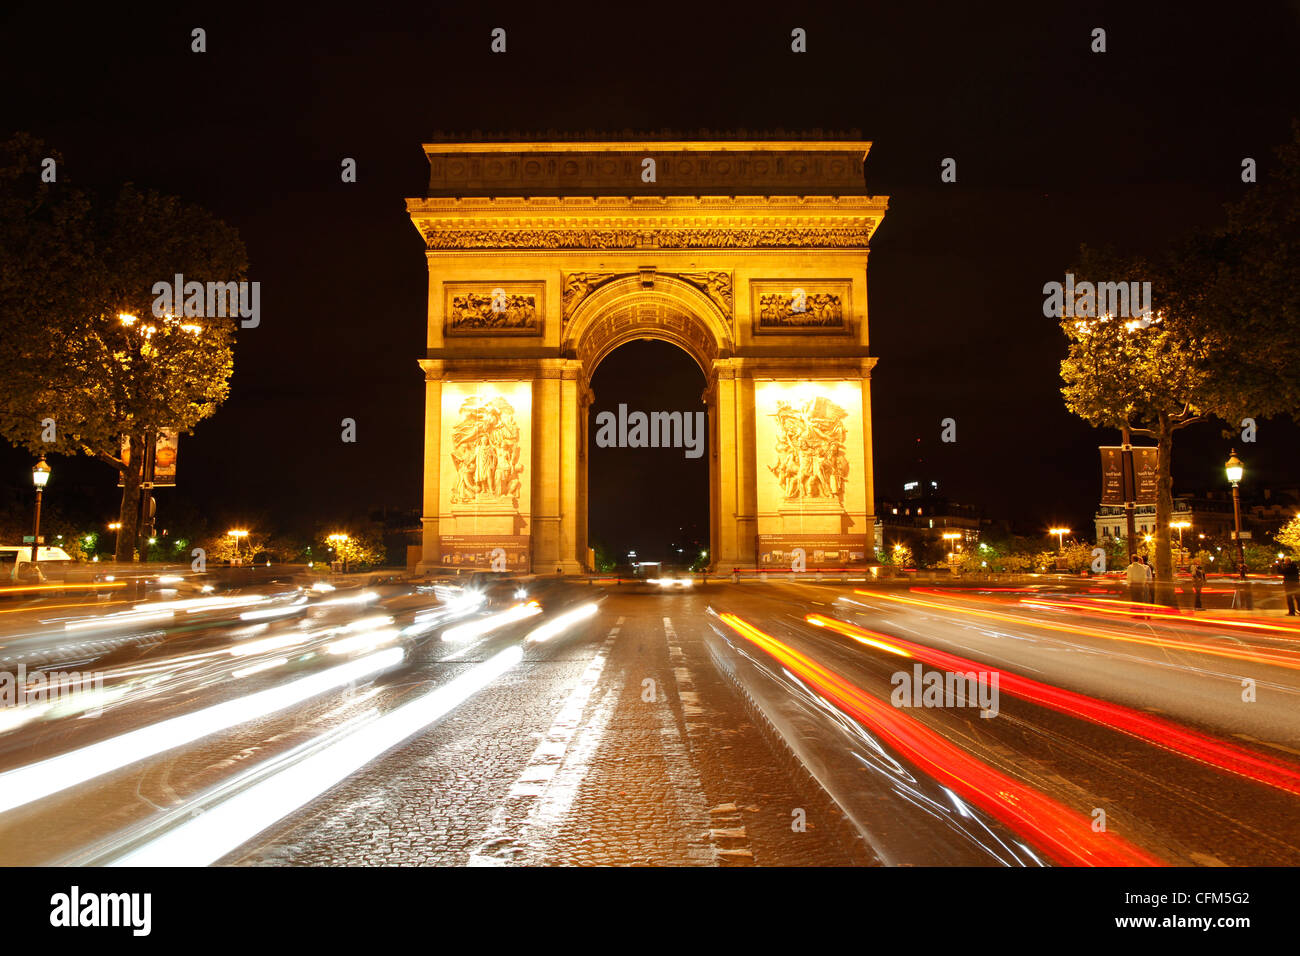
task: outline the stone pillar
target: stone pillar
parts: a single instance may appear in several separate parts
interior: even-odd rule
[[[720,512],[720,440],[721,428],[719,424],[717,374],[715,370],[711,376],[703,396],[707,409],[706,414],[709,432],[709,563],[716,569],[720,570],[719,558],[721,517]]]
[[[715,412],[717,423],[717,495],[716,502],[717,538],[714,543],[716,550],[714,564],[718,573],[729,573],[733,567],[744,563],[737,532],[740,508],[737,467],[738,458],[736,380],[732,360],[719,360],[713,362],[716,379]]]
[[[878,359],[873,357],[863,360],[861,385],[863,420],[864,471],[866,486],[866,516],[868,543],[867,560],[873,559],[872,549],[874,538],[875,510],[874,481],[874,462],[872,432],[871,377],[872,370]]]
[[[757,481],[759,464],[756,443],[754,379],[748,374],[741,374],[735,380],[737,414],[736,419],[737,514],[736,518],[737,556],[742,565],[755,566],[757,562],[758,505],[757,496]]]
[[[585,425],[580,404],[580,362],[570,360],[564,362],[559,383],[560,414],[559,419],[559,469],[560,479],[558,505],[559,509],[559,565],[567,575],[581,573],[584,565],[585,542],[581,543],[578,528],[579,505],[578,492],[579,449],[586,436],[578,430]]]
[[[425,373],[426,388],[425,401],[424,460],[422,506],[422,546],[421,561],[416,569],[422,572],[432,570],[440,563],[439,529],[440,453],[442,385],[442,363],[423,359],[420,363]]]
[[[577,462],[576,513],[575,520],[578,560],[589,571],[596,570],[594,566],[588,566],[587,554],[589,546],[589,504],[588,481],[589,457],[588,443],[589,427],[589,409],[594,400],[594,394],[586,383],[586,371],[579,366],[577,378],[577,398],[578,404],[576,446]]]
[[[555,368],[542,368],[533,383],[533,484],[531,500],[532,572],[539,574],[553,574],[558,566],[562,568],[560,546],[561,494],[561,381]]]

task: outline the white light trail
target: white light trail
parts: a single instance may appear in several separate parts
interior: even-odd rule
[[[111,866],[205,866],[213,863],[334,786],[375,759],[444,716],[522,660],[522,649],[516,644],[449,682],[394,710],[296,764],[265,778],[251,787],[112,862]]]
[[[450,642],[470,640],[505,626],[535,615],[541,612],[541,608],[534,600],[492,615],[451,628],[442,633],[442,640]]]
[[[587,603],[537,627],[526,636],[526,642],[535,643],[543,642],[559,634],[571,626],[583,620],[589,619],[598,612],[598,605],[594,603]]]
[[[390,648],[367,657],[263,691],[144,727],[97,743],[0,774],[0,813],[19,807],[118,769],[210,735],[287,708],[330,690],[381,672],[400,663],[405,654],[398,648]]]

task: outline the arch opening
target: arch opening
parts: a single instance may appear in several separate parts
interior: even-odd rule
[[[685,570],[707,563],[711,545],[711,443],[709,410],[702,400],[707,382],[699,357],[682,343],[643,331],[601,351],[590,371],[590,399],[586,424],[587,471],[585,480],[588,539],[594,570],[612,570],[636,562],[656,561]]]

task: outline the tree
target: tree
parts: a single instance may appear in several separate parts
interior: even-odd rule
[[[1275,150],[1275,161],[1265,166],[1260,183],[1246,186],[1245,197],[1227,207],[1227,222],[1222,227],[1193,236],[1179,254],[1182,280],[1171,291],[1171,304],[1208,344],[1212,373],[1206,383],[1205,405],[1236,430],[1242,418],[1285,414],[1295,417],[1300,408],[1300,121],[1293,121],[1292,140]]]
[[[182,274],[188,282],[239,281],[246,273],[246,253],[236,231],[197,206],[126,184],[113,200],[95,204],[67,185],[39,183],[39,157],[49,152],[28,137],[7,142],[0,158],[0,208],[6,224],[0,247],[0,319],[7,333],[0,341],[0,435],[36,454],[87,454],[105,463],[124,476],[116,559],[131,560],[135,540],[143,455],[124,455],[124,441],[138,453],[166,428],[188,434],[198,422],[213,414],[226,397],[233,364],[234,317],[184,314],[178,302],[170,314],[154,315],[154,285]]]
[[[338,531],[328,534],[322,542],[319,553],[330,555],[330,560],[344,562],[348,571],[372,569],[385,566],[387,562],[387,551],[381,534],[377,529],[368,527],[357,530]]]
[[[256,552],[262,548],[262,536],[256,532],[250,531],[248,535],[238,537],[223,533],[215,533],[204,539],[201,546],[204,550],[206,562],[219,565],[232,563],[237,557],[248,563]]]
[[[1174,603],[1173,576],[1169,523],[1172,515],[1172,451],[1176,432],[1206,418],[1202,409],[1207,399],[1211,349],[1199,323],[1188,322],[1183,311],[1153,308],[1147,317],[1107,314],[1062,318],[1061,325],[1069,343],[1069,355],[1061,362],[1062,392],[1068,409],[1096,426],[1130,430],[1133,435],[1154,438],[1158,447],[1157,470],[1155,573],[1161,601]],[[1145,281],[1152,283],[1151,303],[1166,301],[1180,270],[1083,248],[1074,269],[1077,283]]]
[[[1274,538],[1278,545],[1290,554],[1293,558],[1300,557],[1300,514],[1297,514],[1275,534]]]

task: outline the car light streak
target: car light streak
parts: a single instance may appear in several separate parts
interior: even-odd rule
[[[998,668],[999,691],[1049,709],[1118,731],[1181,756],[1206,763],[1216,768],[1300,796],[1300,770],[1174,723],[1130,708],[1050,685]],[[850,623],[810,614],[807,621],[862,642],[884,647],[895,653],[904,652],[936,667],[959,673],[981,673],[988,665],[889,635],[879,634]]]
[[[1230,619],[1204,614],[1191,615],[1174,609],[1133,602],[1110,600],[1100,600],[1084,604],[1033,598],[1020,601],[1024,606],[1061,610],[1087,615],[1120,615],[1128,617],[1176,618],[1179,625],[1226,627],[1297,634],[1300,627],[1284,624],[1253,620]],[[1294,641],[1296,638],[1277,638],[1266,635],[1257,635],[1265,639]]]
[[[112,866],[208,866],[447,714],[523,659],[521,646],[513,645],[453,680],[401,706],[299,762],[268,777],[161,836],[111,862]]]
[[[264,671],[276,668],[287,663],[287,658],[280,657],[270,660],[259,662],[250,666],[232,671],[231,676],[235,678],[241,678]]]
[[[66,622],[63,627],[68,631],[102,628],[107,629],[133,625],[150,621],[169,620],[175,616],[171,610],[139,613],[134,611],[126,611],[90,618]]]
[[[529,633],[525,639],[526,643],[539,643],[549,640],[580,621],[588,619],[598,613],[598,605],[594,603],[587,603],[574,610],[565,613],[539,626]]]
[[[97,582],[83,584],[73,583],[9,586],[0,587],[0,597],[11,594],[56,591],[93,591],[117,589],[126,587],[126,582]]]
[[[1089,818],[981,762],[949,742],[917,720],[872,697],[839,676],[731,613],[722,613],[719,618],[736,633],[768,653],[848,714],[868,727],[935,780],[1042,847],[1049,856],[1064,864],[1102,866],[1163,866],[1162,860],[1110,832],[1093,832]]]
[[[295,705],[327,691],[379,673],[400,663],[404,656],[400,649],[393,648],[276,687],[151,725],[0,774],[0,812],[11,810],[128,765],[248,721],[260,718]]]
[[[1034,618],[964,607],[953,604],[944,604],[870,591],[857,590],[853,593],[874,598],[942,611],[986,618],[1033,628],[1050,630],[1077,636],[1087,636],[1101,639],[1196,653],[1300,670],[1300,655],[1293,652],[1261,648],[1221,647],[1188,641],[1120,633],[1075,625],[1060,625]]]
[[[471,640],[513,623],[523,620],[541,612],[541,606],[535,601],[530,601],[493,615],[450,628],[442,633],[442,640],[450,642]]]

